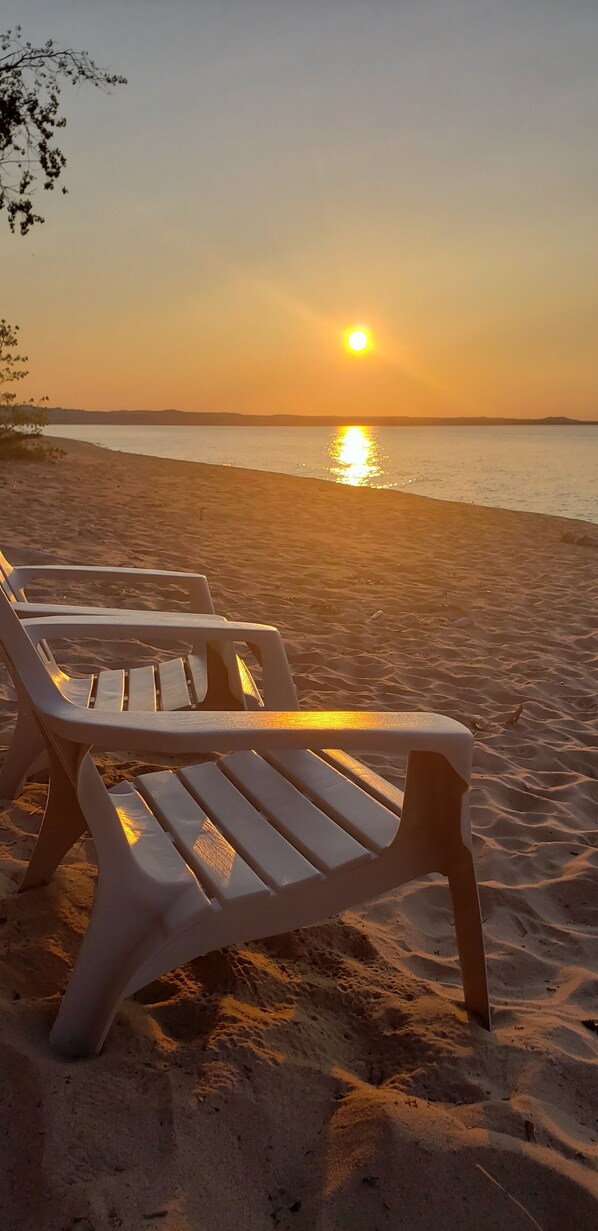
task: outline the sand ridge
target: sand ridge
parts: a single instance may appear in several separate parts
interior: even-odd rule
[[[438,710],[465,721],[477,735],[472,811],[495,1016],[493,1036],[468,1021],[463,1011],[448,888],[438,879],[416,882],[365,907],[303,932],[212,955],[158,981],[123,1006],[100,1061],[67,1065],[50,1053],[46,1037],[88,918],[95,870],[91,843],[79,844],[49,888],[19,897],[14,892],[38,828],[45,795],[44,781],[29,784],[16,805],[0,805],[0,980],[4,1170],[0,1186],[3,1225],[13,1228],[162,1228],[319,1229],[486,1227],[494,1231],[596,1226],[598,1036],[582,1023],[596,1016],[596,816],[598,528],[568,521],[259,473],[117,454],[72,442],[54,467],[28,462],[0,474],[1,546],[17,560],[52,555],[53,559],[206,570],[218,609],[231,617],[272,621],[283,631],[303,706]],[[0,673],[0,748],[8,739],[16,708],[8,676]],[[134,770],[133,762],[105,761],[108,781]],[[93,647],[72,652],[81,667]],[[586,544],[568,542],[573,525]]]

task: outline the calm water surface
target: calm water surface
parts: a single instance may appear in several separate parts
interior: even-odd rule
[[[598,522],[598,428],[590,426],[552,427],[441,427],[407,428],[350,426],[337,428],[79,426],[55,425],[47,429],[48,434],[86,441],[120,451],[317,478],[357,486],[364,485],[408,491],[435,498],[552,514]]]

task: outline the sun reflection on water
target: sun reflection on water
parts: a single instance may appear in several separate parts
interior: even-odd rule
[[[370,485],[374,479],[382,473],[380,452],[374,429],[357,426],[347,426],[339,429],[333,437],[329,446],[329,454],[331,461],[330,472],[336,481],[353,486]]]

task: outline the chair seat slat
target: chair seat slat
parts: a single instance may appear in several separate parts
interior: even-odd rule
[[[163,661],[156,666],[159,680],[161,700],[161,710],[166,711],[173,711],[191,708],[192,703],[183,662],[181,658]]]
[[[125,674],[123,670],[104,670],[99,673],[97,679],[97,685],[94,704],[94,709],[111,712],[121,712],[123,707],[125,679]]]
[[[149,664],[141,667],[131,668],[128,673],[128,711],[153,712],[157,709],[155,678],[153,665]]]
[[[340,750],[325,749],[320,753],[320,757],[360,786],[371,796],[397,815],[401,816],[404,800],[404,794],[402,790],[395,786],[369,767],[349,754]]]
[[[251,710],[263,708],[263,700],[251,673],[243,660],[237,655],[237,667],[239,674],[246,708]]]
[[[321,879],[321,874],[294,846],[290,844],[223,774],[215,763],[204,763],[179,770],[179,776],[232,844],[267,883],[276,889],[313,883]]]
[[[205,653],[194,653],[188,655],[187,662],[189,672],[195,692],[197,704],[201,705],[206,696],[208,687],[208,675],[206,657]]]
[[[137,780],[140,791],[152,810],[172,836],[178,849],[209,892],[216,895],[223,904],[271,895],[270,890],[227,840],[175,774],[167,770],[140,775]]]
[[[212,908],[211,902],[203,891],[192,871],[187,865],[141,795],[133,788],[132,784],[128,783],[112,788],[109,792],[124,834],[136,863],[151,880],[179,888],[190,887],[198,889],[196,905],[202,914],[207,914]]]
[[[367,848],[378,853],[390,845],[397,833],[399,820],[397,816],[371,797],[367,792],[312,752],[307,750],[296,749],[282,752],[268,753],[266,759],[301,791],[305,792],[322,809]]]
[[[372,855],[359,842],[307,798],[269,763],[252,750],[228,754],[219,763],[234,783],[313,864],[326,873],[369,859]]]
[[[80,678],[74,677],[65,677],[57,680],[58,686],[63,695],[71,702],[86,708],[89,704],[93,681],[93,676]]]

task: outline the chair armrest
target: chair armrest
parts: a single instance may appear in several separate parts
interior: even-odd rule
[[[443,755],[467,787],[470,783],[474,739],[467,728],[455,720],[439,714],[333,711],[302,712],[298,711],[187,712],[144,714],[129,713],[113,714],[80,709],[64,702],[51,713],[44,713],[44,720],[57,736],[88,747],[107,750],[117,748],[132,752],[187,756],[244,749],[306,748],[315,750],[333,747],[348,751],[373,751],[407,755],[412,752],[433,752]]]
[[[214,611],[213,603],[207,579],[204,575],[193,573],[133,568],[102,566],[48,564],[16,566],[11,573],[11,587],[17,592],[24,592],[27,585],[36,580],[109,581],[116,583],[135,585],[140,583],[171,584],[179,586],[186,590],[192,611],[210,613]]]
[[[147,617],[151,618],[161,615],[161,611],[151,608],[126,608],[122,606],[112,607],[104,606],[46,602],[39,602],[35,600],[11,602],[11,610],[17,614],[24,622],[39,618],[51,618],[57,621],[63,617],[86,617],[91,618],[98,617],[117,618],[122,615],[142,618]],[[181,611],[174,611],[173,615],[186,618],[190,615],[200,615],[204,618],[208,618],[212,613],[205,613]],[[218,615],[217,619],[226,619]]]
[[[72,616],[32,619],[25,619],[21,622],[35,645],[43,641],[50,643],[58,638],[79,642],[88,639],[98,640],[103,642],[138,638],[169,649],[178,638],[189,641],[195,650],[209,643],[218,645],[243,641],[252,649],[263,668],[265,705],[271,710],[294,709],[298,707],[297,696],[281,634],[274,626],[228,621],[220,616],[152,611],[148,612],[121,612],[117,615]]]

